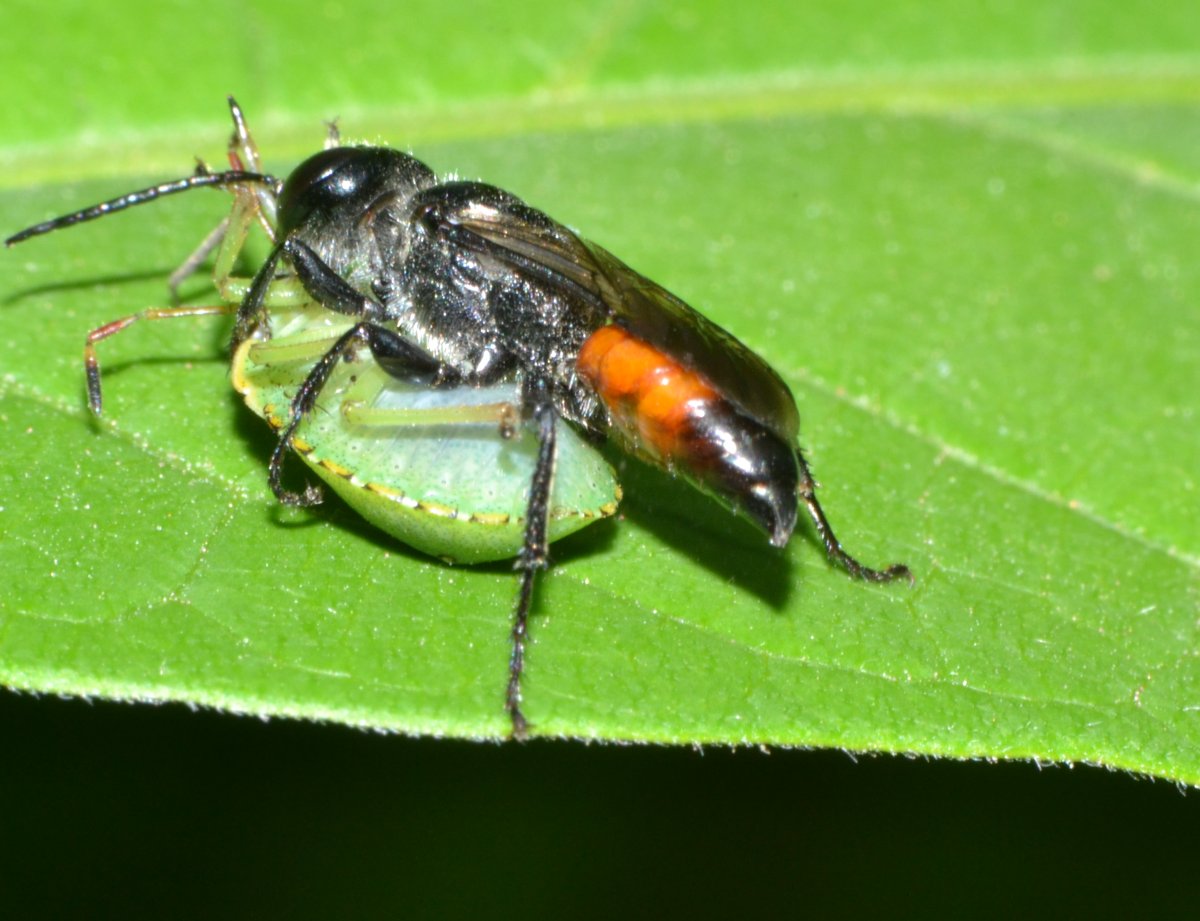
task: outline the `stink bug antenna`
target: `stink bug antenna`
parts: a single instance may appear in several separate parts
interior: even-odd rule
[[[155,200],[161,197],[202,187],[219,187],[261,184],[276,189],[280,186],[280,181],[272,176],[255,172],[236,170],[211,173],[202,169],[196,175],[160,184],[126,194],[72,213],[31,226],[5,239],[5,246],[12,246],[29,238],[95,219]]]

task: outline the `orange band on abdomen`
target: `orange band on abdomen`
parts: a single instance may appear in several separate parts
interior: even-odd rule
[[[693,420],[704,412],[705,404],[722,398],[703,378],[651,344],[612,324],[599,329],[586,340],[577,359],[577,371],[592,387],[608,409],[613,427],[660,460],[669,461],[687,455]]]

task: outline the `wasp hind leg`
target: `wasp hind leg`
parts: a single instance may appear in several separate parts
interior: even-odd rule
[[[871,582],[888,582],[899,579],[905,579],[913,584],[914,578],[908,567],[902,564],[894,564],[883,570],[876,570],[865,566],[844,550],[833,530],[815,493],[816,485],[802,456],[797,452],[801,476],[797,489],[798,496],[807,509],[830,560],[844,568],[852,577]]]

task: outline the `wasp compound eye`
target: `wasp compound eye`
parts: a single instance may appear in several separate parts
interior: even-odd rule
[[[319,152],[303,162],[288,176],[279,195],[278,232],[285,238],[298,228],[315,223],[320,224],[367,211],[382,192],[389,195],[403,194],[404,190],[433,183],[435,176],[426,166],[410,156],[394,149],[373,147],[338,147]]]

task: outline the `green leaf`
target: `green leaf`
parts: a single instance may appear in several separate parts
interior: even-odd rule
[[[219,164],[228,130],[222,94],[236,91],[271,166],[281,171],[319,145],[334,115],[346,136],[409,145],[438,170],[495,181],[568,223],[693,303],[764,355],[794,387],[823,501],[846,547],[868,564],[909,563],[917,586],[865,586],[830,568],[810,532],[780,553],[698,494],[630,463],[623,516],[555,545],[555,567],[541,583],[526,677],[526,711],[537,733],[617,740],[788,745],[1097,763],[1200,784],[1200,529],[1196,526],[1200,317],[1197,22],[1190,4],[1171,0],[1150,17],[1116,5],[1023,2],[992,12],[943,1],[914,13],[875,3],[666,7],[522,4],[519,13],[430,3],[296,13],[284,3],[217,3],[190,17],[173,8],[17,9],[1,43],[17,105],[4,110],[0,215],[8,231],[192,168],[194,153]],[[198,192],[8,250],[0,307],[0,405],[6,456],[0,479],[0,680],[15,688],[136,700],[172,700],[420,733],[499,738],[515,579],[506,565],[453,570],[394,543],[333,502],[313,513],[278,509],[264,483],[272,437],[227,387],[222,320],[142,324],[101,344],[107,416],[96,425],[85,411],[80,348],[87,330],[166,298],[164,279],[221,217],[228,199]],[[214,297],[198,280],[185,293],[199,303]]]

